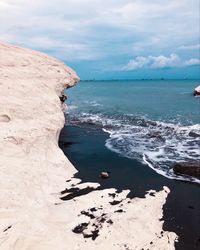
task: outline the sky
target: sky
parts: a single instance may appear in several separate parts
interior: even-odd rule
[[[3,42],[9,42],[20,46],[24,46],[41,51],[62,60],[76,71],[83,80],[94,79],[155,79],[159,78],[178,79],[190,78],[191,79],[200,79],[200,0],[50,0],[0,0],[0,40]]]

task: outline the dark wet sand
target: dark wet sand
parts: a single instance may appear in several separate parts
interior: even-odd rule
[[[64,127],[60,136],[60,146],[68,158],[79,171],[75,176],[79,178],[84,182],[97,182],[101,184],[101,189],[108,188],[115,188],[119,191],[123,189],[130,189],[131,191],[128,197],[144,197],[147,191],[151,189],[158,191],[165,185],[169,187],[171,191],[163,208],[164,214],[163,218],[164,222],[163,229],[166,230],[175,232],[179,237],[179,241],[176,245],[176,249],[181,250],[193,250],[200,249],[200,185],[181,181],[167,179],[156,173],[146,165],[144,165],[137,161],[123,157],[109,150],[105,146],[105,141],[109,136],[100,129],[94,128],[92,125],[83,127],[69,126]],[[110,171],[110,179],[102,179],[98,176],[101,171]]]

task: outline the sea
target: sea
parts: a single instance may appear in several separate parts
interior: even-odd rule
[[[76,86],[65,91],[68,97],[65,113],[67,126],[77,127],[82,128],[87,127],[87,129],[92,128],[97,134],[100,130],[107,134],[105,137],[104,146],[109,150],[119,155],[140,163],[152,169],[158,174],[170,179],[200,183],[198,179],[187,176],[176,175],[173,171],[173,167],[176,162],[187,161],[200,160],[200,98],[193,96],[194,88],[199,85],[199,81],[195,80],[131,80],[125,81],[119,80],[117,81],[82,81]]]

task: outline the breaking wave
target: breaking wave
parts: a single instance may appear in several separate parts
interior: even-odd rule
[[[105,141],[105,146],[109,149],[121,155],[132,159],[136,159],[141,162],[146,164],[158,173],[168,178],[174,179],[185,180],[193,182],[200,182],[198,179],[186,176],[179,176],[174,173],[172,168],[175,162],[183,161],[200,160],[200,125],[198,124],[185,126],[179,123],[170,123],[150,120],[145,117],[138,117],[131,115],[122,115],[112,116],[101,114],[86,113],[82,112],[83,113],[78,113],[68,119],[68,125],[69,123],[69,119],[72,125],[88,124],[93,125],[102,129],[109,134],[109,138]]]

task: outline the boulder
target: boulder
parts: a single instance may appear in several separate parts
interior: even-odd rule
[[[101,178],[104,179],[109,178],[109,173],[107,172],[101,172],[100,175]]]
[[[195,138],[200,137],[200,134],[196,133],[197,132],[190,131],[189,133],[189,137],[190,136]]]
[[[200,161],[194,161],[192,162],[180,162],[175,164],[173,168],[174,173],[178,175],[187,175],[200,179]]]
[[[195,95],[193,96],[200,96],[200,85],[197,87],[196,87],[193,94]]]

